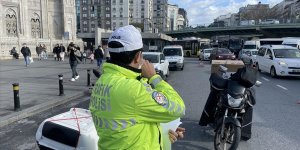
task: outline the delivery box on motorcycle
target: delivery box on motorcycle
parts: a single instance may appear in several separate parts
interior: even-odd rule
[[[47,119],[42,122],[39,127],[36,134],[36,140],[38,145],[40,149],[50,149],[71,150],[77,149],[84,150],[98,150],[98,140],[99,138],[96,131],[92,118],[90,111],[85,109],[77,108],[71,108],[70,111],[63,113]]]
[[[232,73],[236,72],[239,68],[243,68],[244,66],[244,65],[243,61],[237,60],[212,60],[211,71],[211,73],[218,73],[220,68],[220,64],[221,65],[227,68],[228,69],[227,71],[228,73]]]

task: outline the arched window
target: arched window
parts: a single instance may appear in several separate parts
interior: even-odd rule
[[[6,35],[10,37],[16,37],[17,35],[17,19],[15,11],[11,9],[8,9],[6,12],[5,20],[6,28]]]
[[[33,38],[41,38],[41,27],[40,18],[38,14],[34,13],[31,19],[31,34]]]

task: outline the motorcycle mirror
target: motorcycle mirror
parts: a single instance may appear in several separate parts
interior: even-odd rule
[[[258,81],[256,81],[255,86],[260,87],[262,84],[262,82]]]

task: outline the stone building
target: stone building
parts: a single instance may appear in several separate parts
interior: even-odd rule
[[[0,0],[0,59],[10,59],[13,57],[9,55],[9,51],[15,46],[19,53],[23,43],[26,43],[31,50],[33,57],[36,55],[35,49],[36,45],[41,44],[45,44],[47,48],[48,53],[52,55],[52,49],[54,45],[58,43],[63,43],[66,47],[69,42],[73,41],[82,47],[82,41],[76,38],[76,19],[75,0]]]

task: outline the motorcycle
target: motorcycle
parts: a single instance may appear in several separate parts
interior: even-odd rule
[[[252,108],[255,103],[255,91],[253,85],[260,86],[261,82],[257,81],[257,71],[250,70],[248,66],[238,70],[235,74],[228,75],[226,66],[220,66],[220,71],[222,75],[213,73],[210,77],[211,91],[198,125],[204,126],[209,125],[215,129],[214,146],[216,150],[236,150],[238,146],[241,139],[245,140],[249,140],[251,137],[251,127],[253,108]]]

